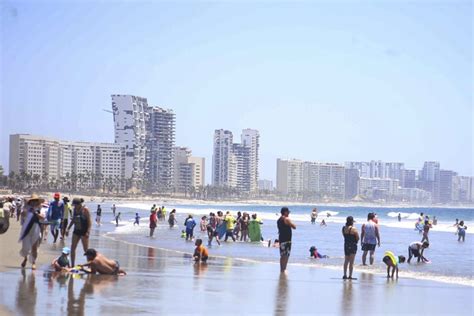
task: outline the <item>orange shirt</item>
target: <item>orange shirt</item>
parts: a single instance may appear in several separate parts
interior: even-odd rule
[[[201,257],[208,257],[208,250],[202,245],[198,246],[200,247],[196,247],[196,252],[200,253],[201,255]]]

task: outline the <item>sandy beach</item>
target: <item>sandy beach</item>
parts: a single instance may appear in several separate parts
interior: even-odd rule
[[[19,252],[21,245],[18,241],[20,233],[21,224],[14,219],[11,218],[9,230],[4,234],[0,235],[0,279],[2,284],[5,284],[3,274],[5,271],[14,270],[19,270],[22,259],[19,254]],[[38,266],[44,266],[49,264],[57,254],[57,250],[59,246],[55,246],[48,243],[42,243],[39,249]],[[13,315],[14,313],[5,306],[0,303],[0,315]],[[28,266],[27,267],[30,271],[32,269]]]
[[[384,276],[358,272],[359,281],[341,281],[341,271],[303,266],[290,264],[287,276],[280,276],[278,264],[255,262],[230,258],[210,258],[208,264],[194,265],[189,254],[141,246],[107,237],[95,229],[91,237],[91,244],[110,258],[117,259],[129,274],[123,277],[64,275],[49,272],[48,263],[57,253],[51,245],[42,244],[38,271],[19,269],[18,245],[16,241],[17,232],[14,224],[12,230],[1,236],[2,250],[0,264],[2,268],[0,294],[1,314],[30,315],[51,315],[132,314],[149,313],[165,315],[212,314],[217,312],[229,315],[284,315],[307,314],[344,315],[417,314],[429,312],[434,315],[452,314],[453,306],[463,306],[455,313],[459,315],[469,315],[473,314],[472,287],[417,280],[402,277],[398,280],[387,280]],[[79,255],[79,263],[84,261]]]

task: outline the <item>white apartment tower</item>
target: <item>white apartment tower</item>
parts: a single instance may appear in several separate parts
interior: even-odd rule
[[[243,129],[241,136],[241,143],[233,143],[233,133],[227,130],[219,129],[221,130],[215,130],[214,137],[213,168],[212,183],[216,186],[226,186],[235,188],[240,192],[252,193],[258,191],[258,186],[259,170],[258,166],[259,162],[259,131],[251,129]]]
[[[212,184],[215,186],[235,186],[235,176],[234,171],[232,165],[234,165],[233,160],[234,160],[233,153],[233,135],[231,131],[221,129],[219,130],[215,130],[214,137],[213,165],[212,170]]]
[[[114,122],[115,138],[115,143],[124,145],[125,149],[125,177],[134,179],[134,181],[143,179],[145,174],[146,148],[146,122],[148,119],[148,106],[147,99],[141,97],[129,95],[121,95],[117,94],[112,96],[112,106]]]
[[[304,163],[302,160],[290,159],[292,160],[282,159],[277,159],[277,182],[276,189],[279,193],[284,194],[295,194],[303,191],[303,183]]]
[[[258,190],[259,170],[259,149],[260,145],[259,142],[260,136],[258,131],[253,129],[243,129],[241,136],[241,142],[243,146],[249,148],[248,156],[249,172],[248,170],[249,182],[249,191],[254,192]]]
[[[146,138],[146,161],[145,165],[146,169],[146,178],[154,188],[160,192],[169,192],[173,186],[173,150],[175,142],[175,115],[173,111],[168,109],[164,109],[159,107],[147,107],[148,119],[146,122],[147,131]]]

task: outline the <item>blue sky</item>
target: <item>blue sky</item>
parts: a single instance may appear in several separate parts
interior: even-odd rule
[[[333,162],[376,159],[405,162],[408,167],[420,169],[424,160],[439,160],[443,169],[452,169],[466,175],[473,175],[472,38],[472,5],[470,1],[420,2],[377,1],[247,2],[74,2],[67,4],[56,2],[3,1],[1,5],[1,141],[0,164],[8,166],[8,134],[27,133],[77,140],[113,142],[112,115],[101,110],[111,108],[110,94],[132,94],[147,97],[150,104],[174,109],[177,116],[177,145],[191,147],[194,155],[207,157],[207,179],[211,176],[212,144],[213,130],[220,128],[230,129],[238,139],[242,128],[257,128],[261,134],[261,178],[274,179],[277,157]]]

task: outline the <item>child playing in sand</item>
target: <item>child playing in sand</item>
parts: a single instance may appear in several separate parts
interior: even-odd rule
[[[193,258],[196,263],[201,262],[205,263],[206,261],[207,263],[208,255],[208,251],[202,244],[202,239],[197,239],[195,243],[196,248],[195,249],[194,253]]]
[[[52,261],[52,265],[56,272],[64,271],[68,271],[71,267],[69,259],[70,249],[69,247],[63,247],[61,256]]]
[[[396,271],[396,277],[398,280],[398,273],[399,269],[398,267],[399,263],[404,263],[405,261],[405,257],[401,255],[397,257],[392,252],[388,251],[385,252],[382,262],[383,261],[387,266],[387,278],[392,278],[393,280],[394,276],[394,275]],[[391,271],[392,269],[391,274],[390,273],[390,269]]]
[[[324,219],[323,218],[320,224],[320,227],[326,227],[327,225]]]
[[[183,230],[181,232],[181,238],[186,238],[186,232],[187,231]]]
[[[423,256],[424,250],[429,247],[429,243],[425,241],[426,242],[420,243],[422,242],[413,242],[409,245],[408,249],[408,253],[409,259],[408,257],[407,263],[410,263],[412,257],[418,258],[417,262],[423,261],[421,262],[429,262],[429,260]]]
[[[311,246],[309,250],[310,253],[310,257],[313,258],[317,259],[330,258],[326,255],[324,255],[320,254],[315,246]]]

